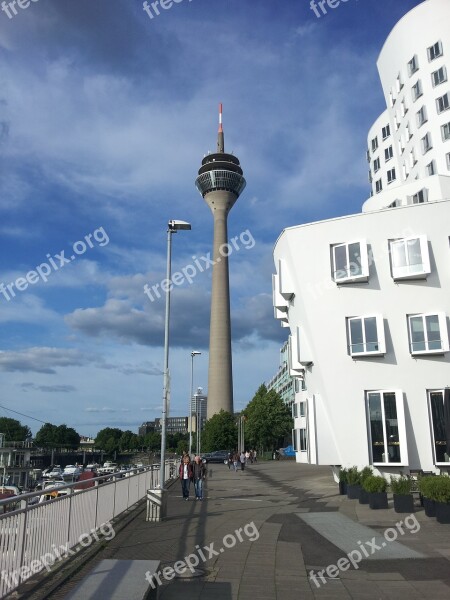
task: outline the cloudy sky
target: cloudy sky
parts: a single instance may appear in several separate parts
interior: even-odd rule
[[[274,321],[271,300],[272,247],[285,226],[357,212],[369,194],[365,148],[368,129],[385,107],[376,69],[376,58],[391,27],[419,0],[347,0],[318,18],[305,0],[180,0],[150,19],[141,0],[35,0],[26,8],[0,12],[0,285],[0,415],[17,418],[37,432],[41,423],[6,410],[14,410],[44,421],[72,426],[81,434],[92,435],[107,425],[136,430],[141,423],[161,415],[163,347],[164,297],[151,301],[143,292],[144,284],[155,285],[165,277],[166,221],[176,218],[192,222],[192,231],[178,233],[173,240],[173,270],[181,269],[207,255],[212,245],[212,215],[193,184],[203,156],[215,147],[218,102],[224,102],[225,149],[239,156],[248,185],[229,216],[229,234],[255,243],[239,242],[230,259],[235,408],[244,408],[260,384],[275,374],[286,332]],[[207,269],[173,291],[171,322],[171,416],[186,416],[189,398],[191,349],[203,352],[195,361],[195,385],[207,389],[208,339],[211,271]]]

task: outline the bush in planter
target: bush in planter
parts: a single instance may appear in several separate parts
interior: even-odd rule
[[[369,493],[369,506],[373,509],[377,509],[388,508],[387,495],[386,491],[387,489],[387,481],[383,477],[377,476],[372,476],[367,477],[364,481],[363,486],[365,490]]]
[[[360,477],[361,487],[359,494],[359,504],[369,504],[369,496],[368,492],[364,488],[364,483],[365,479],[373,475],[372,468],[368,466],[363,469],[360,473]]]
[[[400,513],[410,513],[414,511],[414,501],[411,493],[412,485],[411,478],[400,474],[400,477],[391,479],[390,483],[390,487],[393,493],[394,507],[395,512]]]
[[[350,499],[358,499],[361,487],[360,478],[360,473],[355,465],[347,470],[347,497]]]
[[[435,517],[436,515],[435,511],[434,488],[436,484],[437,476],[427,476],[419,478],[419,491],[423,498],[423,504],[426,515],[430,517]]]
[[[347,492],[347,481],[348,469],[344,468],[340,468],[338,476],[339,478],[339,490],[341,495],[345,495]]]
[[[450,524],[450,477],[446,475],[441,475],[433,478],[435,480],[432,491],[433,495],[433,499],[435,502],[435,506],[436,518],[439,523],[443,523]]]

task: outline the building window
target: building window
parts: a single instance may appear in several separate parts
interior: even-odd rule
[[[450,102],[449,93],[446,93],[446,94],[436,99],[437,109],[438,114],[440,114],[446,110],[448,110],[450,106]]]
[[[385,158],[385,162],[386,162],[393,158],[393,149],[392,145],[386,148],[385,148],[384,152]]]
[[[403,411],[401,392],[391,391],[375,391],[367,393],[367,401],[370,424],[370,440],[372,460],[373,464],[402,464],[403,444],[406,444],[404,433],[405,429]]]
[[[428,120],[427,116],[426,107],[422,106],[420,110],[418,111],[416,115],[417,121],[417,126],[420,127]]]
[[[390,126],[389,124],[382,128],[382,136],[383,140],[390,136]]]
[[[382,190],[382,180],[380,179],[375,182],[375,189],[376,193],[380,193]]]
[[[432,46],[427,49],[428,57],[429,61],[435,60],[437,58],[443,55],[443,49],[441,41],[438,41]]]
[[[427,189],[423,188],[415,194],[409,197],[408,198],[408,204],[418,204],[427,202]]]
[[[447,169],[450,170],[450,153],[447,153],[446,156]]]
[[[305,417],[306,412],[305,411],[306,402],[302,401],[299,405],[299,416],[301,417]]]
[[[298,416],[298,405],[294,402],[292,406],[292,417],[295,418]]]
[[[365,240],[348,243],[343,243],[332,246],[333,280],[338,283],[367,280],[369,273],[367,247]]]
[[[428,164],[426,166],[426,171],[428,176],[431,176],[436,174],[435,161],[433,160]]]
[[[380,158],[378,158],[373,161],[373,168],[375,174],[380,168]]]
[[[401,116],[403,117],[407,114],[408,110],[408,108],[404,99],[403,101],[402,99],[401,104]]]
[[[445,396],[445,390],[428,391],[429,408],[431,419],[434,453],[435,464],[445,463],[448,467],[448,462],[446,454],[446,439],[447,441],[444,401],[450,402],[450,397],[448,391],[446,400],[444,400]]]
[[[387,183],[389,184],[396,180],[396,175],[395,168],[392,169],[387,171]]]
[[[302,428],[299,430],[300,434],[300,451],[302,452],[307,451],[307,432],[306,428]]]
[[[378,142],[377,135],[376,137],[372,139],[371,144],[371,148],[373,154],[378,148]]]
[[[299,429],[293,429],[292,434],[294,451],[299,452],[307,452],[307,432],[306,428],[301,428]]]
[[[422,153],[425,154],[432,148],[432,144],[431,135],[428,131],[427,133],[421,140],[422,149]]]
[[[420,80],[418,80],[412,87],[411,92],[412,90],[412,95],[413,101],[416,101],[423,94],[422,85]]]
[[[381,316],[354,317],[347,318],[348,345],[350,356],[379,355],[385,353],[385,343],[383,321]]]
[[[450,139],[450,122],[447,123],[441,126],[441,130],[442,138],[443,141],[446,141]]]
[[[419,69],[419,65],[417,55],[414,55],[412,59],[408,62],[408,73],[410,77]]]
[[[430,266],[427,237],[424,235],[416,237],[411,237],[393,240],[389,240],[389,249],[391,260],[391,273],[394,280],[420,277],[422,278],[430,273]]]
[[[433,87],[435,87],[444,82],[447,81],[447,75],[445,66],[442,66],[442,67],[435,71],[431,74],[432,79]]]
[[[410,340],[410,351],[412,355],[418,354],[437,353],[442,353],[448,351],[448,338],[446,322],[446,318],[444,313],[436,313],[434,314],[420,314],[408,316],[408,325]]]

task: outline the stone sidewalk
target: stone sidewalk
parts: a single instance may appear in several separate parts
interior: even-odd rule
[[[169,488],[168,519],[161,523],[146,523],[144,508],[136,509],[134,518],[86,565],[58,590],[44,597],[54,600],[63,599],[99,561],[105,558],[161,561],[161,568],[168,567],[190,555],[196,555],[199,563],[193,577],[189,571],[166,581],[161,574],[160,600],[292,600],[315,598],[377,600],[450,599],[450,525],[441,525],[426,517],[419,507],[413,516],[396,514],[392,509],[374,511],[356,501],[338,495],[338,487],[331,478],[330,468],[296,464],[290,461],[257,463],[235,473],[224,465],[210,465],[204,501],[183,501],[178,481]],[[353,564],[345,557],[348,553],[353,559]],[[165,573],[175,574],[170,568]]]

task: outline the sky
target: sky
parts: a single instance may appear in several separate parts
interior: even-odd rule
[[[192,230],[173,235],[172,269],[194,274],[172,290],[170,342],[171,416],[188,415],[192,349],[202,353],[194,359],[194,387],[207,388],[211,270],[206,259],[212,248],[212,215],[194,185],[203,156],[215,149],[219,102],[223,103],[225,150],[239,157],[248,185],[229,215],[229,237],[235,239],[230,266],[235,411],[244,408],[259,387],[278,371],[281,347],[288,334],[273,317],[271,286],[274,243],[285,227],[359,212],[370,192],[365,157],[368,130],[385,107],[376,66],[377,57],[390,30],[419,0],[342,0],[317,17],[308,0],[179,0],[144,10],[143,0],[35,0],[0,11],[0,416],[16,418],[36,432],[44,422],[72,426],[82,435],[94,435],[105,426],[136,430],[141,423],[162,416],[165,294],[144,295],[144,285],[155,286],[165,278],[167,222],[174,218],[192,223]]]

